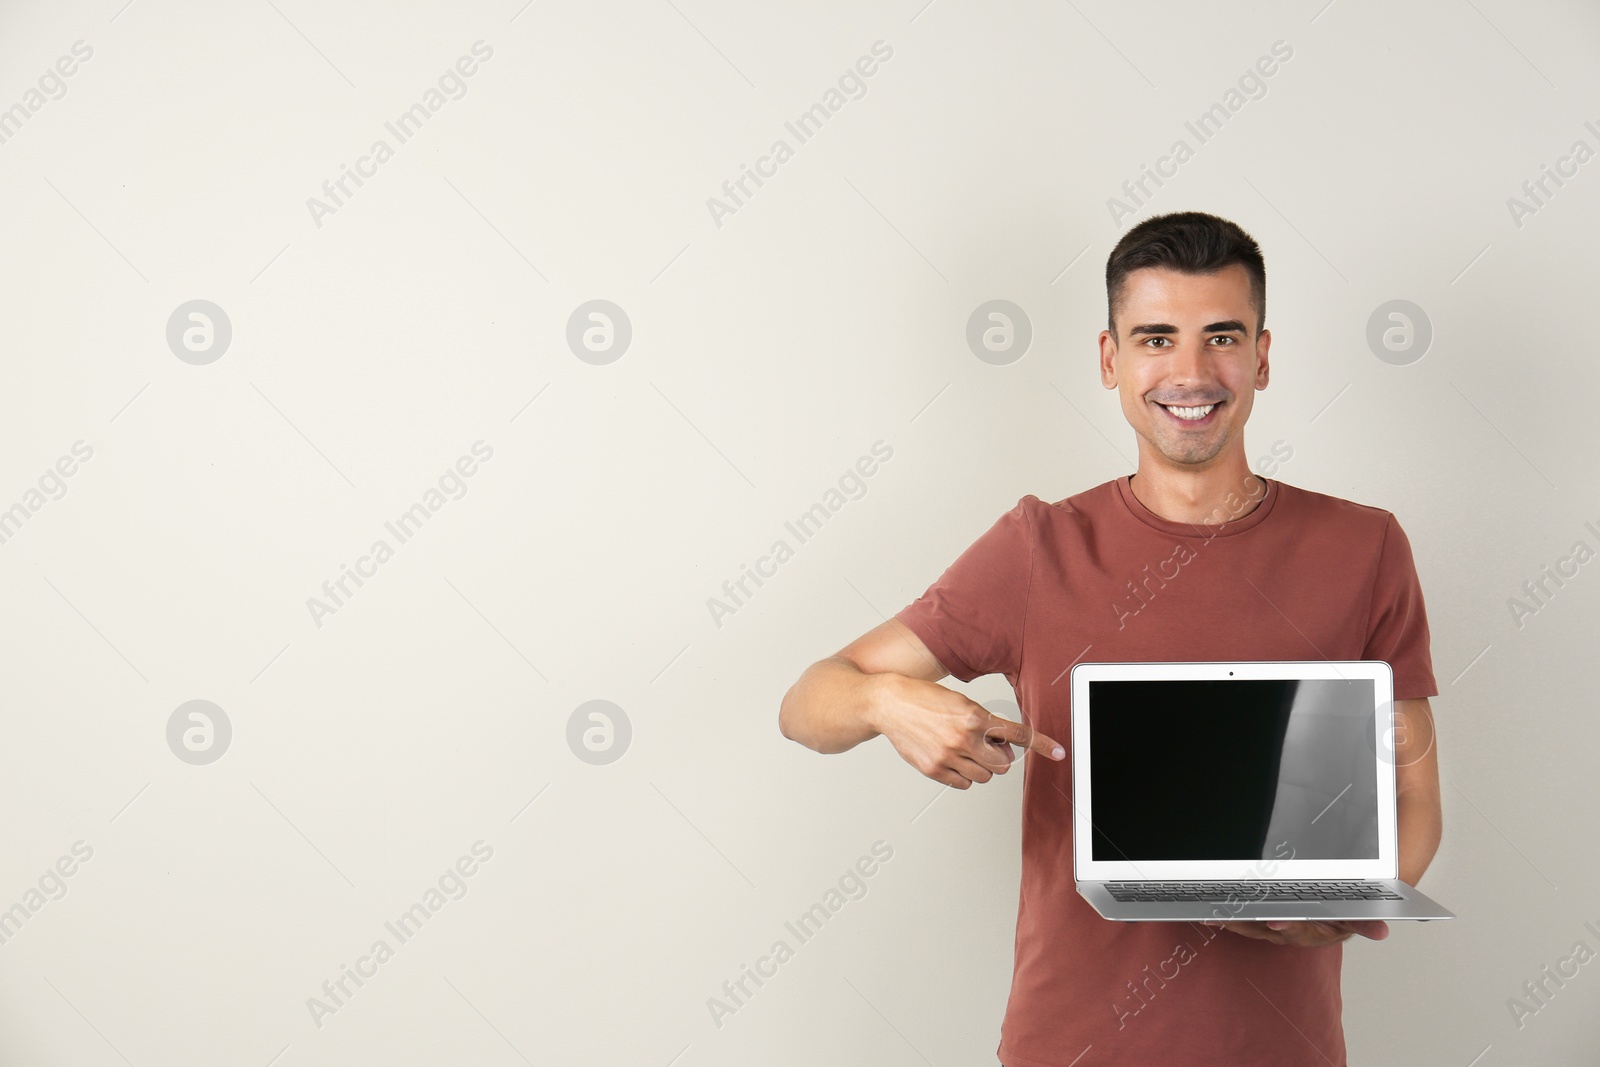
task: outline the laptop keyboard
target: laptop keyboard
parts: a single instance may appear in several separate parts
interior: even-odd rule
[[[1266,881],[1256,882],[1199,881],[1195,882],[1106,882],[1107,890],[1116,901],[1188,902],[1205,903],[1216,901],[1397,900],[1404,899],[1379,882]]]

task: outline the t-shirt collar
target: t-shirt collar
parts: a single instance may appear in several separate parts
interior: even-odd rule
[[[1257,475],[1267,487],[1265,496],[1253,510],[1239,518],[1219,523],[1193,523],[1170,520],[1152,512],[1132,493],[1130,482],[1133,475],[1124,475],[1116,480],[1117,493],[1134,517],[1148,526],[1168,535],[1213,537],[1234,535],[1255,527],[1267,518],[1280,495],[1278,484],[1275,480]],[[1230,501],[1224,501],[1218,518],[1226,518],[1232,508],[1241,511],[1250,506],[1253,499],[1237,493]]]

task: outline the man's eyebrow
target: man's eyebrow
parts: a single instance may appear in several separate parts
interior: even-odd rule
[[[1129,330],[1129,337],[1140,334],[1161,335],[1178,333],[1177,327],[1165,323],[1137,324]],[[1226,320],[1206,325],[1201,332],[1210,334],[1232,332],[1243,334],[1247,333],[1246,326],[1239,320]]]

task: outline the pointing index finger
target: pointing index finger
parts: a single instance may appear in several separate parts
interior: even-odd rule
[[[1064,748],[1055,740],[1024,723],[1013,722],[1000,716],[991,714],[991,724],[985,731],[987,737],[1001,737],[1005,740],[1032,750],[1048,758],[1062,760],[1065,756]]]

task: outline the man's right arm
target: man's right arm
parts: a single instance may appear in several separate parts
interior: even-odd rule
[[[783,697],[778,721],[783,735],[821,753],[843,752],[882,733],[911,766],[930,778],[961,789],[1006,771],[1013,759],[1009,743],[1033,748],[1048,758],[1063,758],[1055,741],[1025,726],[991,714],[981,705],[937,683],[949,674],[917,635],[897,619],[889,619],[828,658],[811,665]]]

